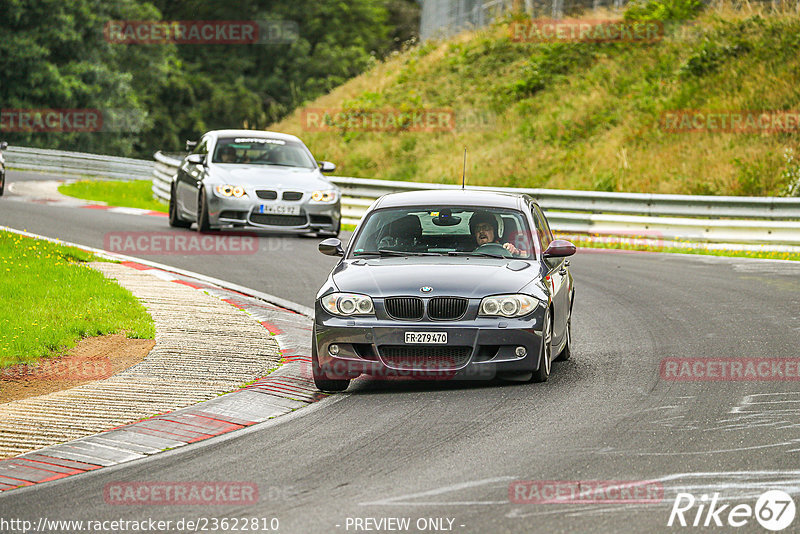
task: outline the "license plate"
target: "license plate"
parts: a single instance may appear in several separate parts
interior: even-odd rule
[[[300,215],[300,206],[292,205],[287,205],[276,204],[272,205],[260,205],[260,209],[259,213],[264,214],[291,215]]]
[[[405,344],[447,344],[447,332],[405,332]]]

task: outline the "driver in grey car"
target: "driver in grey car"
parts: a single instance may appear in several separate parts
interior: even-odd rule
[[[470,219],[469,224],[471,233],[475,238],[477,247],[492,243],[500,243],[498,236],[498,222],[494,215],[486,211],[476,211]],[[507,243],[501,245],[515,256],[527,256],[529,252],[518,248],[508,241]]]

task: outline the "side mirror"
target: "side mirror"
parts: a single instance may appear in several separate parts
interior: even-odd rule
[[[0,150],[4,150],[8,148],[8,144],[6,141],[2,141],[1,143],[0,141]]]
[[[187,140],[186,143],[186,152],[190,152],[195,149],[198,143],[197,141],[193,141]]]
[[[336,167],[336,165],[330,162],[326,161],[320,161],[318,162],[321,172],[325,173],[329,173],[335,171]]]
[[[565,240],[558,239],[551,242],[547,249],[544,251],[543,256],[546,258],[565,257],[573,255],[576,253],[576,246],[570,242]]]
[[[344,254],[341,241],[337,238],[329,238],[319,243],[319,251],[325,255],[334,256],[343,256]]]
[[[191,154],[186,157],[186,161],[190,163],[195,164],[204,165],[205,159],[205,155],[201,154]]]

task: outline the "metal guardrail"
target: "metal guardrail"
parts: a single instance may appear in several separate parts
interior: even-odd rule
[[[154,161],[94,154],[11,146],[3,152],[6,159],[6,165],[11,168],[50,172],[72,175],[81,175],[129,180],[144,180],[152,178],[154,165]]]
[[[535,198],[546,212],[552,228],[562,232],[610,235],[635,235],[657,239],[743,243],[800,244],[800,198],[671,195],[514,188],[495,188],[472,186],[468,189],[527,193]],[[344,223],[356,224],[376,198],[388,193],[417,190],[460,189],[459,185],[391,181],[341,177],[328,178],[342,190],[342,214]],[[166,201],[169,197],[169,185],[182,160],[158,151],[155,155],[156,165],[153,171],[153,192],[156,197]]]

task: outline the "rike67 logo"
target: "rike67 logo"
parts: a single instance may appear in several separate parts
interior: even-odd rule
[[[749,504],[744,503],[736,504],[720,504],[720,494],[715,492],[710,499],[705,493],[698,499],[690,493],[677,493],[667,524],[668,526],[719,527],[723,526],[740,527],[747,525],[754,519],[764,528],[771,531],[780,531],[785,529],[793,523],[796,511],[795,502],[788,493],[778,490],[769,490],[760,496],[753,507]]]

